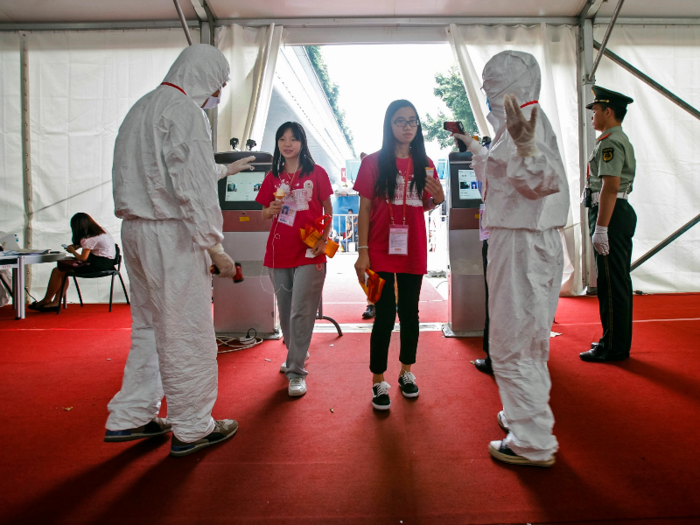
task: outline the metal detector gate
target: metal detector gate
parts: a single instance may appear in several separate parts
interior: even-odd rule
[[[213,288],[214,314],[214,327],[217,335],[236,336],[245,335],[252,327],[260,337],[271,339],[279,338],[281,334],[273,285],[263,263],[271,222],[262,218],[262,206],[254,201],[266,174],[271,170],[272,157],[269,153],[233,151],[215,154],[216,163],[227,164],[251,155],[256,157],[253,171],[240,173],[220,180],[218,188],[219,198],[223,216],[224,248],[227,254],[242,265],[244,281],[236,284],[230,279],[215,278]]]
[[[443,334],[447,337],[482,337],[485,319],[485,289],[482,256],[482,244],[479,233],[479,222],[481,198],[475,173],[471,168],[472,153],[467,152],[454,152],[449,155],[448,214],[448,252],[449,256],[448,273],[448,321],[443,327]]]

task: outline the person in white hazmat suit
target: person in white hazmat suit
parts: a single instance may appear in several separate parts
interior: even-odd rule
[[[491,58],[483,70],[483,86],[491,111],[487,117],[497,132],[488,151],[470,137],[457,135],[474,154],[472,167],[485,187],[485,227],[490,231],[487,278],[489,290],[490,338],[490,353],[503,407],[497,418],[498,423],[508,434],[505,439],[489,443],[489,452],[496,459],[507,463],[548,467],[553,464],[558,445],[552,430],[554,419],[549,405],[550,379],[548,367],[550,332],[557,306],[563,271],[563,249],[558,229],[566,224],[569,207],[568,184],[553,128],[538,103],[541,84],[541,73],[536,59],[531,54],[505,50]]]
[[[212,322],[210,268],[211,262],[218,267],[222,278],[232,278],[235,273],[235,264],[221,247],[223,222],[217,192],[217,179],[248,168],[253,156],[227,166],[215,165],[209,121],[203,110],[216,106],[220,92],[229,77],[229,65],[223,54],[211,45],[193,45],[183,50],[159,87],[144,96],[130,110],[120,128],[116,139],[113,170],[113,189],[116,215],[122,219],[122,240],[125,262],[130,277],[132,326],[131,349],[126,363],[121,389],[110,402],[105,442],[121,442],[161,435],[172,430],[171,455],[183,456],[233,436],[239,425],[233,420],[214,421],[211,414],[217,395],[217,346]],[[168,398],[168,420],[158,417],[163,395]]]

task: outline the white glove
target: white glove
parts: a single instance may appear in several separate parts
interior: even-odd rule
[[[234,261],[225,253],[221,244],[218,244],[208,249],[213,265],[215,265],[219,271],[218,277],[231,278],[235,277],[236,270]]]
[[[461,140],[467,146],[467,150],[474,155],[478,154],[482,148],[481,144],[472,137],[467,135],[460,134],[452,134],[453,138]]]
[[[538,106],[534,106],[529,121],[526,120],[518,103],[514,95],[506,95],[504,102],[506,113],[506,126],[516,146],[519,157],[529,157],[533,156],[538,152],[535,140],[535,134],[538,111]]]
[[[599,254],[604,256],[609,254],[608,227],[604,227],[596,224],[596,228],[592,237],[592,243],[595,249]]]
[[[225,175],[234,175],[244,170],[252,170],[255,168],[250,164],[255,161],[255,156],[250,156],[238,160],[226,166],[227,171]]]

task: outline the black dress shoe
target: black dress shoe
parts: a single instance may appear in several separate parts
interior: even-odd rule
[[[489,357],[485,359],[478,359],[474,361],[475,368],[481,372],[492,375],[493,371],[491,361]]]
[[[37,302],[30,303],[32,304],[27,305],[27,309],[35,311],[43,305],[41,305]]]
[[[578,354],[583,361],[590,362],[602,362],[621,361],[629,358],[629,354],[615,354],[605,355],[598,345],[588,351]]]
[[[370,319],[375,317],[375,305],[370,303],[367,307],[366,311],[362,314],[362,318],[365,319]]]
[[[35,309],[36,311],[44,313],[58,312],[60,306],[54,306],[38,305]]]

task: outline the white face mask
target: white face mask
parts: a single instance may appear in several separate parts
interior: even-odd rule
[[[220,97],[209,96],[202,107],[204,109],[212,109],[217,106],[220,102]]]

